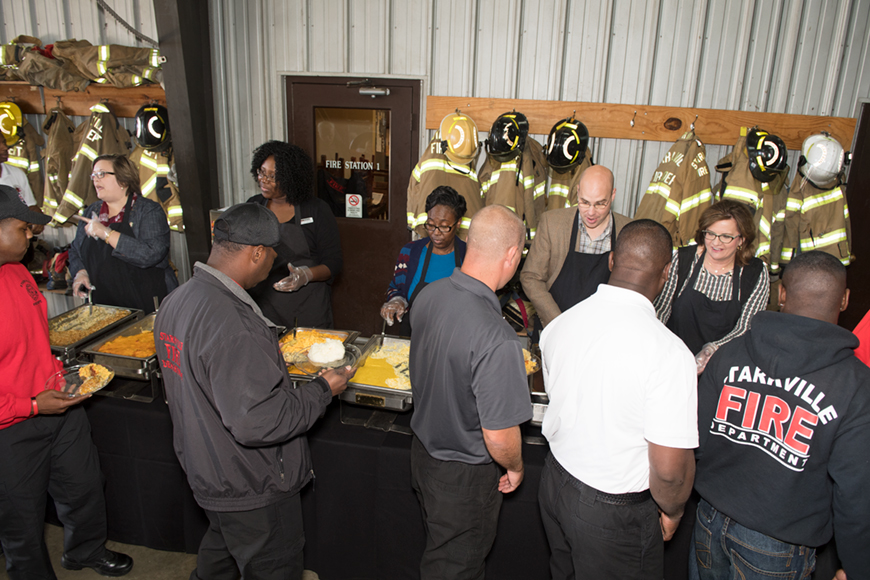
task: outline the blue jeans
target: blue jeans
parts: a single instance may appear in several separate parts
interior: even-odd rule
[[[815,549],[783,542],[743,526],[721,513],[702,498],[698,506],[694,534],[695,546],[693,558],[690,554],[690,577],[694,580],[728,580],[809,579],[815,567]]]

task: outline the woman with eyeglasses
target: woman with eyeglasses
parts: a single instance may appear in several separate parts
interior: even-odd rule
[[[91,177],[99,200],[86,208],[79,222],[75,238],[69,250],[70,272],[74,275],[73,292],[76,297],[87,298],[90,289],[93,303],[134,308],[150,313],[155,310],[154,297],[160,300],[179,285],[175,273],[169,264],[170,231],[166,214],[159,204],[144,197],[141,191],[139,169],[127,158],[120,155],[100,155],[94,161]]]
[[[695,355],[699,374],[703,371],[710,357],[719,347],[748,330],[751,318],[767,305],[770,290],[768,273],[764,263],[752,255],[756,232],[753,217],[746,205],[730,200],[722,200],[710,206],[702,213],[695,238],[697,245],[684,247],[675,252],[665,286],[655,303],[658,318],[680,337]]]
[[[331,284],[344,266],[337,223],[329,206],[315,195],[313,183],[314,174],[312,160],[300,147],[284,142],[272,140],[263,144],[254,151],[250,171],[261,193],[246,200],[263,205],[275,214],[279,221],[280,243],[276,248],[277,255],[267,279],[248,290],[267,318],[278,324],[292,328],[295,320],[300,327],[333,328],[333,315],[331,301]]]
[[[439,186],[428,195],[425,206],[427,218],[424,226],[429,236],[407,244],[401,249],[387,293],[388,301],[381,307],[381,317],[391,326],[396,322],[400,322],[399,333],[403,336],[411,336],[409,318],[405,315],[419,293],[428,284],[451,275],[454,269],[461,266],[465,255],[466,243],[456,237],[458,225],[466,212],[466,201],[456,190],[448,186]]]

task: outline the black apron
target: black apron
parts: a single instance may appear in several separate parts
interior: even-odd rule
[[[426,246],[426,256],[424,260],[419,283],[415,287],[413,292],[408,298],[408,311],[422,289],[426,287],[430,282],[425,281],[432,253],[431,248],[431,241]],[[400,336],[407,337],[411,337],[410,317],[407,310],[399,324],[399,329]],[[460,268],[461,264],[458,251],[454,245],[454,250],[455,266]]]
[[[693,354],[698,354],[704,344],[721,339],[731,331],[739,320],[742,310],[742,304],[739,298],[742,267],[735,266],[732,276],[732,294],[730,300],[714,301],[693,288],[703,265],[704,255],[702,253],[685,286],[685,290],[673,300],[671,315],[667,327],[683,341]]]
[[[288,262],[297,267],[306,266],[311,267],[320,265],[313,260],[302,226],[298,224],[300,219],[299,207],[296,205],[294,217],[290,221],[279,224],[280,243],[276,248],[277,255],[267,279],[250,289],[249,293],[261,309],[264,315],[273,322],[292,329],[296,318],[300,327],[325,328],[333,328],[333,317],[331,305],[331,287],[326,281],[310,283],[293,292],[279,292],[273,288],[273,284],[289,275]]]
[[[93,303],[141,309],[147,314],[155,311],[154,300],[155,295],[161,301],[167,294],[164,269],[158,267],[140,268],[112,255],[113,248],[102,240],[97,240],[88,236],[82,243],[80,252],[90,280],[95,289],[92,294]],[[107,226],[112,230],[134,238],[131,219],[132,193],[127,200],[124,211],[124,219],[121,223],[111,224]]]
[[[562,313],[596,292],[599,285],[607,282],[610,276],[609,263],[609,252],[598,254],[587,254],[575,251],[576,244],[579,228],[579,209],[575,216],[569,244],[569,250],[558,276],[549,291]],[[616,225],[611,212],[611,250],[615,247],[616,237]]]

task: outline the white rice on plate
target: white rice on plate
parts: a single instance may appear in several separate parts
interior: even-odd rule
[[[325,341],[314,345],[309,349],[308,357],[311,362],[317,364],[324,364],[342,360],[345,355],[345,346],[341,341],[333,339],[326,339]]]

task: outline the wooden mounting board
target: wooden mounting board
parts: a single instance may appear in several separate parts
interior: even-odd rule
[[[438,129],[443,117],[457,109],[473,118],[481,131],[487,131],[499,115],[514,109],[526,115],[530,124],[530,133],[547,135],[556,121],[571,116],[576,110],[576,118],[584,123],[592,137],[670,142],[676,141],[694,122],[696,135],[706,144],[733,145],[739,135],[741,126],[757,126],[782,138],[788,149],[799,150],[806,137],[826,130],[848,150],[851,146],[857,120],[850,118],[709,109],[557,101],[428,96],[426,100],[426,129]]]
[[[122,88],[92,84],[84,91],[61,91],[32,85],[22,82],[0,82],[0,101],[13,100],[25,114],[45,114],[58,106],[58,98],[61,110],[67,115],[90,116],[90,107],[104,99],[116,117],[133,117],[142,105],[152,100],[162,105],[166,105],[165,93],[160,85],[152,84],[129,88]]]

